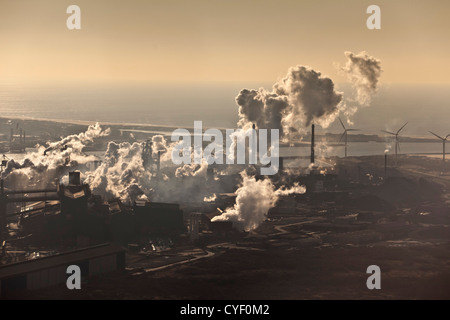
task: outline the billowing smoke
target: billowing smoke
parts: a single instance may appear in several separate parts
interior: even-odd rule
[[[289,127],[295,127],[301,124],[308,126],[314,121],[325,128],[334,121],[338,113],[338,107],[342,100],[342,93],[335,91],[333,82],[330,78],[321,76],[321,73],[305,66],[299,66],[289,69],[287,76],[273,86],[277,94],[287,96],[292,107],[290,118],[285,119],[288,123]]]
[[[94,193],[100,194],[104,196],[108,195],[119,198],[123,200],[134,200],[143,195],[150,193],[151,188],[148,182],[152,179],[152,175],[150,171],[146,170],[143,165],[142,152],[142,145],[136,142],[132,144],[125,142],[118,144],[114,142],[109,142],[102,164],[93,172],[87,172],[85,182],[89,183]],[[141,183],[146,180],[148,183]]]
[[[254,122],[260,128],[269,128],[281,130],[283,137],[292,131],[296,131],[300,128],[304,128],[310,125],[313,121],[325,128],[334,121],[340,110],[343,95],[335,90],[333,81],[329,78],[324,76],[319,72],[305,66],[296,66],[289,69],[287,75],[282,79],[274,84],[271,92],[262,88],[258,90],[253,90],[243,89],[236,98],[236,101],[239,106],[239,120],[238,125],[245,129],[249,129]]]
[[[365,51],[355,54],[346,50],[345,55],[347,58],[347,63],[342,69],[350,80],[356,91],[356,99],[360,105],[366,105],[370,104],[372,96],[377,92],[379,84],[379,80],[382,71],[381,66],[381,61],[369,55]]]
[[[207,162],[203,160],[201,165],[193,164],[184,164],[184,165],[177,168],[176,169],[175,173],[175,177],[179,178],[186,177],[193,177],[200,176],[206,178],[206,177],[208,166]]]
[[[206,195],[203,200],[205,202],[214,202],[217,198],[217,197],[215,193],[212,195],[208,197]]]
[[[357,111],[358,107],[349,105],[344,102],[343,93],[336,91],[333,81],[319,72],[307,66],[298,65],[289,69],[286,76],[274,84],[271,91],[263,89],[242,89],[236,98],[236,102],[239,107],[239,117],[238,126],[248,130],[254,122],[259,128],[265,128],[280,129],[282,138],[293,132],[302,131],[313,122],[324,128],[328,127],[336,118],[339,112],[343,113],[351,124],[350,117]],[[382,70],[380,61],[364,52],[356,54],[348,51],[344,53],[348,59],[345,66],[341,68],[350,80],[356,92],[355,97],[357,102],[361,105],[368,105],[371,101],[372,96],[378,91],[379,81]]]
[[[81,152],[84,147],[89,143],[93,142],[95,138],[107,136],[110,134],[110,128],[105,129],[107,130],[102,130],[100,124],[96,123],[95,125],[89,125],[87,131],[79,134],[70,135],[57,142],[49,143],[48,151],[64,148],[70,148],[74,151],[78,151]]]
[[[154,157],[157,156],[158,152],[164,153],[168,150],[168,146],[166,141],[164,137],[161,135],[156,135],[152,137],[152,153]]]
[[[283,114],[286,113],[289,106],[288,101],[286,96],[280,96],[273,92],[269,92],[262,88],[258,90],[243,89],[236,98],[236,103],[240,106],[239,111],[240,120],[237,125],[245,129],[250,129],[254,123],[261,129],[278,129],[282,130],[282,122]]]
[[[274,207],[280,196],[295,193],[304,193],[306,188],[297,184],[291,188],[281,187],[277,191],[270,179],[256,180],[255,176],[248,176],[245,171],[241,173],[243,180],[242,185],[236,191],[236,202],[234,206],[229,208],[219,216],[214,217],[211,221],[232,221],[234,226],[240,230],[249,231],[258,227],[266,219],[269,209]]]
[[[298,182],[295,182],[292,187],[288,188],[284,186],[280,187],[277,191],[276,189],[276,194],[280,196],[286,196],[292,194],[304,194],[306,191],[306,187],[301,185],[300,186]]]
[[[179,202],[203,201],[204,196],[210,193],[208,189],[207,164],[205,161],[200,165],[192,164],[188,164],[178,167],[171,167],[166,173],[162,172],[157,172],[155,168],[145,168],[143,164],[142,153],[142,144],[136,142],[132,144],[125,142],[119,144],[114,142],[109,142],[107,150],[105,154],[103,163],[93,172],[86,172],[85,181],[89,183],[94,193],[99,194],[108,199],[113,197],[118,198],[125,202],[132,201],[139,199],[147,199],[151,201],[160,202],[181,203]],[[161,146],[166,146],[167,150],[164,154],[170,153],[174,143],[169,145],[161,135],[158,140]],[[158,147],[153,142],[153,147]]]
[[[40,188],[45,188],[54,185],[54,180],[65,176],[69,172],[98,159],[94,156],[88,156],[82,152],[83,148],[88,144],[94,141],[95,138],[106,136],[110,134],[110,129],[102,130],[99,124],[97,123],[88,127],[87,131],[76,135],[70,135],[56,142],[50,143],[46,146],[37,146],[37,151],[28,154],[22,162],[17,162],[13,160],[9,160],[3,175],[8,185],[12,185],[18,189],[22,189],[35,187]]]

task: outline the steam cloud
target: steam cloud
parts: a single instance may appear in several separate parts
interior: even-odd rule
[[[350,80],[356,91],[356,100],[362,105],[366,105],[370,104],[372,96],[378,91],[379,79],[382,71],[381,66],[381,61],[369,55],[365,51],[355,54],[346,50],[345,55],[347,58],[347,63],[342,69]]]
[[[67,172],[75,169],[97,159],[95,156],[87,156],[82,151],[87,144],[93,142],[95,138],[107,136],[110,134],[110,129],[102,130],[97,122],[95,125],[90,125],[86,132],[68,136],[57,142],[49,143],[47,147],[43,146],[37,146],[37,151],[28,154],[26,158],[21,162],[17,162],[13,160],[8,161],[8,163],[3,174],[8,185],[13,185],[19,189],[29,188],[33,186],[40,188],[44,188],[54,185],[54,180],[64,176]]]
[[[81,152],[81,151],[87,143],[93,142],[95,138],[107,136],[111,133],[109,128],[103,131],[99,123],[94,124],[96,125],[89,125],[87,131],[79,134],[70,135],[57,142],[51,143],[47,149],[49,151],[68,146],[73,150],[71,151],[76,151]]]
[[[270,179],[256,180],[255,176],[248,176],[244,170],[241,174],[243,180],[242,185],[235,191],[236,196],[237,194],[235,206],[229,208],[219,216],[214,217],[211,221],[232,221],[234,226],[235,227],[240,230],[250,231],[258,227],[265,219],[269,210],[274,207],[280,196],[295,193],[304,193],[306,188],[295,183],[292,188],[281,187],[280,189],[276,190]]]
[[[118,144],[114,142],[109,142],[102,164],[93,172],[87,172],[85,181],[89,183],[94,193],[104,195],[108,195],[119,198],[123,200],[137,199],[138,197],[149,193],[151,188],[148,184],[141,183],[141,181],[148,181],[152,179],[152,175],[150,171],[146,170],[143,165],[142,154],[142,145],[136,142],[132,144],[125,142]]]
[[[329,78],[324,76],[319,72],[305,66],[296,66],[289,69],[287,75],[282,79],[274,84],[271,92],[262,88],[255,90],[243,89],[236,98],[236,102],[239,106],[239,118],[238,126],[248,130],[254,122],[260,128],[280,129],[283,136],[292,131],[309,126],[313,121],[325,128],[334,121],[341,107],[343,94],[335,90],[333,81]]]
[[[78,169],[85,183],[89,184],[94,194],[100,195],[107,199],[118,198],[125,202],[141,199],[174,203],[197,201],[201,202],[210,193],[207,174],[208,165],[205,161],[200,165],[192,164],[171,168],[167,174],[156,171],[156,165],[144,167],[143,162],[143,144],[136,142],[132,143],[126,142],[117,143],[113,141],[109,142],[101,163],[97,168],[91,170],[91,164],[99,159],[94,156],[87,155],[82,151],[87,144],[93,142],[95,138],[104,137],[110,134],[110,129],[103,130],[98,123],[88,127],[87,131],[76,135],[70,135],[56,142],[50,143],[46,146],[38,146],[37,151],[28,154],[22,162],[10,160],[3,174],[8,185],[13,186],[18,189],[54,187],[55,179],[62,179],[62,183],[67,183],[67,173]],[[175,143],[170,144],[160,135],[152,137],[152,152],[154,161],[159,150],[162,152],[161,161],[161,167],[173,166],[170,155]]]
[[[239,117],[238,126],[248,130],[254,122],[259,128],[274,129],[280,129],[282,138],[293,132],[301,131],[313,122],[326,129],[335,120],[340,111],[346,115],[349,122],[352,115],[357,111],[358,107],[354,106],[347,106],[343,98],[343,93],[336,91],[333,81],[319,72],[307,66],[298,65],[289,69],[287,75],[282,79],[273,84],[271,92],[263,88],[257,89],[242,89],[236,98],[236,102],[239,107]],[[344,53],[347,58],[347,64],[341,68],[347,76],[355,89],[357,102],[361,105],[369,105],[372,97],[378,90],[380,76],[382,71],[380,61],[364,52],[356,54],[348,51]]]

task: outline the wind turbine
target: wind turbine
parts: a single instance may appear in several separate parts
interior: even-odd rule
[[[342,121],[339,116],[339,118],[338,118],[344,130],[343,134],[342,134],[340,139],[339,142],[344,138],[345,146],[345,157],[347,157],[347,140],[348,132],[351,131],[359,131],[359,129],[347,129],[344,125]]]
[[[442,173],[444,173],[445,169],[445,144],[447,140],[447,139],[450,135],[449,133],[445,138],[438,135],[430,131],[428,131],[432,134],[441,140],[442,140],[443,144],[443,166]]]
[[[398,136],[400,132],[408,123],[409,122],[407,122],[395,133],[383,130],[380,130],[384,132],[395,136],[395,164],[397,167],[397,159],[398,151],[400,151],[400,147],[399,143]]]

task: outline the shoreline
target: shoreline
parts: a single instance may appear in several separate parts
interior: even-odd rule
[[[182,126],[158,124],[133,123],[125,122],[121,123],[117,122],[110,122],[62,119],[41,118],[22,116],[12,116],[10,117],[0,116],[0,134],[6,135],[10,134],[10,129],[5,126],[10,121],[21,124],[27,135],[31,136],[42,135],[43,132],[51,132],[47,136],[59,137],[70,134],[79,133],[86,129],[90,125],[98,123],[103,127],[109,127],[118,133],[122,136],[122,132],[127,132],[139,135],[152,135],[159,134],[166,135],[179,128],[186,129],[190,131],[194,131],[194,126]],[[375,136],[371,134],[361,134],[357,135],[349,135],[348,143],[385,143],[387,140],[381,135]],[[334,147],[341,146],[342,143],[337,140],[341,135],[341,133],[327,133],[323,134],[316,134],[316,143],[325,142]],[[441,141],[433,138],[403,136],[400,143],[441,143]],[[284,147],[293,144],[297,147],[310,146],[310,135],[308,132],[302,139],[304,140],[291,143],[280,142],[280,146]],[[222,131],[229,129],[235,130],[238,128],[216,128]],[[76,126],[80,128],[73,128]],[[209,128],[203,128],[204,130]]]

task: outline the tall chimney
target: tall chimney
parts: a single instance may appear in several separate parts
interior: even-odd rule
[[[69,185],[81,185],[80,172],[69,172]]]
[[[157,166],[157,171],[159,174],[160,169],[160,165],[161,151],[158,151]]]
[[[315,142],[315,126],[316,125],[312,124],[311,129],[311,161],[309,162],[314,163],[315,161],[315,156],[314,152]]]
[[[0,178],[0,239],[3,240],[3,234],[6,229],[6,216],[7,204],[6,199],[7,201],[7,197],[4,193],[4,180]]]
[[[384,179],[388,178],[387,177],[387,154],[385,151],[384,162]]]

